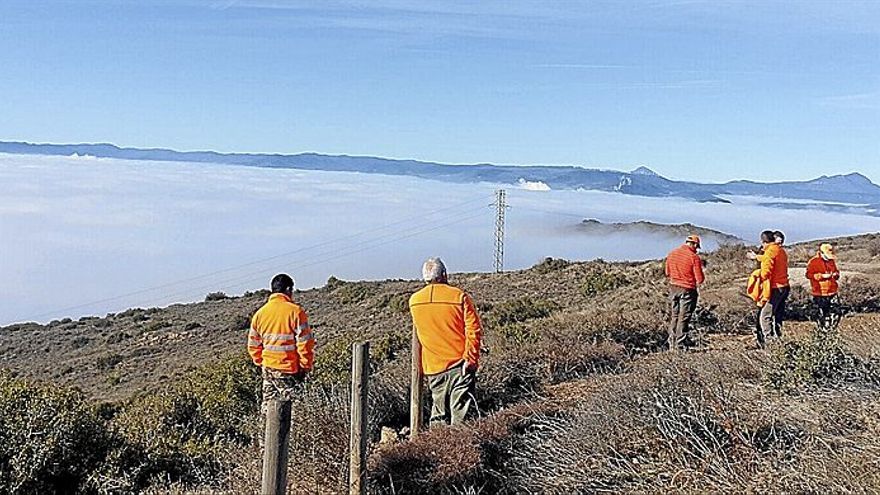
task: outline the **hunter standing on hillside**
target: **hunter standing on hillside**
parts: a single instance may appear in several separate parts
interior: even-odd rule
[[[670,252],[667,257],[665,272],[671,286],[669,295],[670,303],[670,315],[668,345],[670,351],[683,349],[691,345],[689,333],[689,324],[697,305],[698,297],[697,287],[704,282],[704,278],[702,261],[697,253],[701,246],[701,240],[696,234],[687,237],[684,244]]]
[[[315,339],[304,310],[292,300],[294,282],[288,274],[278,274],[271,281],[271,294],[266,302],[252,317],[248,338],[247,349],[254,363],[262,368],[263,411],[266,416],[263,467],[263,484],[262,493],[274,493],[285,490],[279,487],[286,487],[288,454],[288,443],[286,439],[290,428],[292,400],[299,391],[304,377],[313,367]]]
[[[446,268],[440,258],[429,258],[423,265],[422,274],[427,286],[412,295],[409,304],[418,339],[422,347],[421,364],[432,395],[431,425],[444,424],[458,424],[464,421],[472,407],[476,407],[474,393],[481,346],[481,322],[471,299],[465,292],[448,284]]]
[[[820,324],[827,322],[831,316],[832,299],[837,295],[839,288],[838,280],[841,276],[836,264],[837,257],[832,244],[824,243],[820,247],[816,255],[807,263],[806,278],[810,281],[813,300],[817,309]]]
[[[761,240],[764,254],[749,253],[750,259],[757,259],[760,263],[760,281],[769,282],[770,288],[769,300],[760,309],[758,315],[758,325],[756,329],[757,342],[760,347],[765,347],[765,336],[781,339],[786,301],[790,292],[788,270],[788,256],[783,246],[784,240],[784,233],[766,230],[761,233]]]
[[[307,313],[292,300],[294,282],[288,274],[278,274],[271,281],[271,294],[266,302],[252,317],[248,338],[248,351],[254,363],[262,367],[263,379],[263,401],[276,400],[289,402],[304,377],[312,369],[315,342],[313,333],[309,325]]]

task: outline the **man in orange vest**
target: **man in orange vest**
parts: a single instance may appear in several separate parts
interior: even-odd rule
[[[294,281],[288,274],[277,274],[271,281],[271,293],[266,303],[253,315],[248,335],[247,349],[254,363],[262,368],[263,411],[266,415],[262,486],[262,493],[283,493],[287,484],[288,438],[291,421],[292,401],[300,389],[303,379],[313,366],[315,339],[305,311],[292,300]]]
[[[701,239],[696,234],[687,237],[684,244],[670,252],[666,260],[665,272],[670,284],[670,315],[668,345],[670,351],[682,349],[689,345],[689,324],[697,305],[698,297],[697,287],[704,282],[704,278],[702,261],[697,253],[701,246]]]
[[[292,300],[294,282],[288,274],[278,274],[271,281],[271,294],[265,304],[253,315],[248,336],[248,351],[254,363],[262,367],[263,379],[263,401],[276,400],[289,402],[307,372],[313,367],[315,339],[306,312]]]
[[[841,276],[836,264],[837,257],[832,245],[824,242],[815,256],[811,258],[807,266],[806,278],[810,281],[814,304],[819,312],[819,322],[827,322],[831,314],[832,299],[837,295],[839,288],[838,280]]]
[[[783,246],[784,236],[781,232],[766,230],[761,233],[761,241],[764,252],[760,256],[750,252],[750,259],[757,259],[760,263],[760,280],[770,282],[770,298],[761,308],[758,314],[758,326],[756,330],[756,336],[759,347],[765,347],[765,336],[776,338],[781,338],[786,302],[790,292],[788,269],[788,255]]]
[[[426,377],[432,396],[431,425],[444,424],[458,424],[463,422],[472,407],[476,407],[474,393],[481,346],[481,322],[470,297],[463,291],[448,284],[446,267],[439,258],[430,258],[423,265],[423,279],[428,285],[411,296],[409,304],[417,336],[422,348],[421,357],[422,370]]]

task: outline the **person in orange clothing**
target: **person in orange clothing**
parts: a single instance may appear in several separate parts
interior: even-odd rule
[[[462,290],[449,285],[446,267],[440,258],[429,258],[422,267],[423,279],[427,285],[410,297],[409,304],[417,336],[422,348],[421,357],[421,366],[432,395],[431,425],[446,424],[459,424],[465,420],[470,410],[476,406],[474,393],[481,346],[481,322],[470,297]]]
[[[263,403],[271,400],[290,401],[298,390],[303,378],[313,368],[315,339],[305,311],[292,300],[294,282],[288,274],[278,274],[271,280],[271,294],[265,304],[253,315],[248,335],[248,351],[254,363],[262,368],[263,380]]]
[[[669,253],[666,260],[665,272],[670,284],[670,318],[668,330],[668,349],[672,351],[682,349],[690,345],[689,324],[697,305],[698,297],[697,287],[704,282],[703,264],[697,252],[701,246],[701,239],[696,234],[687,237],[684,244]]]
[[[781,338],[786,302],[790,292],[788,269],[788,254],[782,245],[785,241],[783,232],[766,230],[761,233],[761,241],[763,249],[763,254],[749,253],[749,257],[760,262],[760,278],[764,283],[769,281],[770,289],[770,296],[766,304],[761,307],[758,313],[758,324],[756,328],[756,339],[759,347],[764,347],[768,336],[772,338]]]
[[[810,281],[813,300],[817,309],[820,323],[828,321],[831,315],[832,299],[838,294],[840,273],[836,264],[837,257],[832,244],[823,243],[815,256],[811,258],[807,265],[806,278]]]

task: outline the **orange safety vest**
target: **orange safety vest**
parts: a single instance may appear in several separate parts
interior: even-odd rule
[[[422,347],[422,369],[425,374],[431,375],[443,372],[458,364],[466,361],[472,365],[478,365],[480,353],[481,337],[481,323],[470,297],[460,289],[442,283],[431,283],[411,296],[409,304],[418,339]]]
[[[252,317],[248,338],[248,351],[255,364],[285,373],[297,373],[310,370],[313,365],[315,340],[305,311],[285,294],[273,292],[268,300]]]

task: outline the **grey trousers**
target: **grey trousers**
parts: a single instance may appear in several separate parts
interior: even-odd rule
[[[462,364],[458,364],[443,372],[433,375],[428,375],[427,380],[432,398],[432,405],[430,421],[432,426],[440,424],[460,424],[465,420],[471,410],[476,408],[474,392],[476,381],[475,371],[464,372]]]
[[[759,345],[763,346],[765,342],[765,337],[778,338],[782,338],[782,327],[784,318],[786,302],[790,292],[790,287],[781,287],[772,289],[769,301],[760,309],[759,316],[759,325],[756,336]]]
[[[689,342],[689,327],[692,316],[696,308],[698,299],[698,291],[695,289],[687,289],[675,286],[672,286],[670,290],[670,313],[668,345],[668,350],[674,350],[684,348]]]

